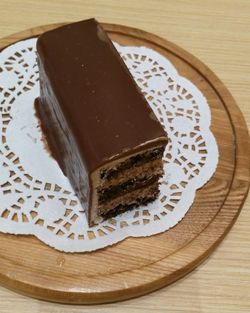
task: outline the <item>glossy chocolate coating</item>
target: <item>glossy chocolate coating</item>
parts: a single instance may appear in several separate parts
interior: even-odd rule
[[[154,141],[153,145],[166,144],[167,140],[165,132],[138,88],[126,66],[111,41],[96,20],[91,19],[67,25],[45,33],[39,37],[37,44],[38,59],[45,72],[54,95],[58,102],[64,118],[63,128],[70,131],[74,139],[87,172],[90,173],[109,160],[129,154],[131,150],[135,151],[140,147],[144,149]]]

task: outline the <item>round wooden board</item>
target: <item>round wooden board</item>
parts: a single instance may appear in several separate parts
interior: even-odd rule
[[[152,34],[139,30],[118,25],[104,24],[104,28],[114,40],[121,44],[144,46],[150,47],[167,57],[175,66],[181,75],[192,81],[203,93],[207,99],[212,112],[212,130],[218,143],[220,156],[218,167],[212,178],[202,189],[198,191],[194,203],[183,221],[172,229],[164,233],[145,238],[129,238],[111,247],[94,252],[78,254],[67,254],[52,249],[33,237],[29,236],[0,235],[0,280],[2,285],[29,296],[57,302],[85,304],[111,302],[138,296],[149,292],[171,283],[189,272],[201,263],[215,248],[230,229],[237,217],[247,195],[249,184],[249,138],[247,128],[241,113],[232,97],[223,84],[205,65],[191,55],[175,45]],[[19,40],[38,35],[60,24],[39,27],[1,39],[0,44],[0,49]]]

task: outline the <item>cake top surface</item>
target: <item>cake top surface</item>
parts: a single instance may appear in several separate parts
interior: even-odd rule
[[[131,150],[154,145],[158,142],[166,143],[167,139],[164,130],[138,88],[125,64],[109,38],[100,25],[95,19],[88,20],[66,25],[43,34],[39,38],[37,44],[37,50],[39,58],[53,92],[59,104],[66,123],[73,135],[85,164],[90,171],[98,166]]]

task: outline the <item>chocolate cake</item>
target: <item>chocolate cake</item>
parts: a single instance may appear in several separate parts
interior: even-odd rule
[[[159,179],[163,173],[162,157],[167,141],[166,134],[156,117],[138,88],[125,64],[109,38],[99,23],[93,19],[66,25],[45,33],[38,38],[37,45],[38,60],[40,77],[40,97],[36,103],[36,109],[39,116],[52,153],[69,179],[81,203],[86,211],[90,225],[96,224],[103,220],[142,204],[155,200],[159,193]]]

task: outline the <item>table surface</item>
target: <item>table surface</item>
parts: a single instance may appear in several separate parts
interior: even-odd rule
[[[59,0],[55,1],[47,0],[0,0],[0,37],[29,28],[44,24],[80,20],[95,16],[99,21],[126,25],[138,28],[154,33],[175,43],[196,56],[212,69],[220,78],[231,92],[243,113],[249,128],[250,124],[250,106],[249,102],[250,92],[250,34],[250,0],[155,0],[142,0],[138,1],[130,0],[90,0]],[[8,312],[29,313],[47,312],[51,313],[78,312],[116,313],[125,312],[217,312],[250,312],[250,197],[248,197],[241,213],[233,228],[213,254],[201,265],[191,273],[175,283],[169,286],[145,296],[138,298],[118,303],[93,306],[71,306],[43,302],[25,297],[0,287],[0,313]]]

